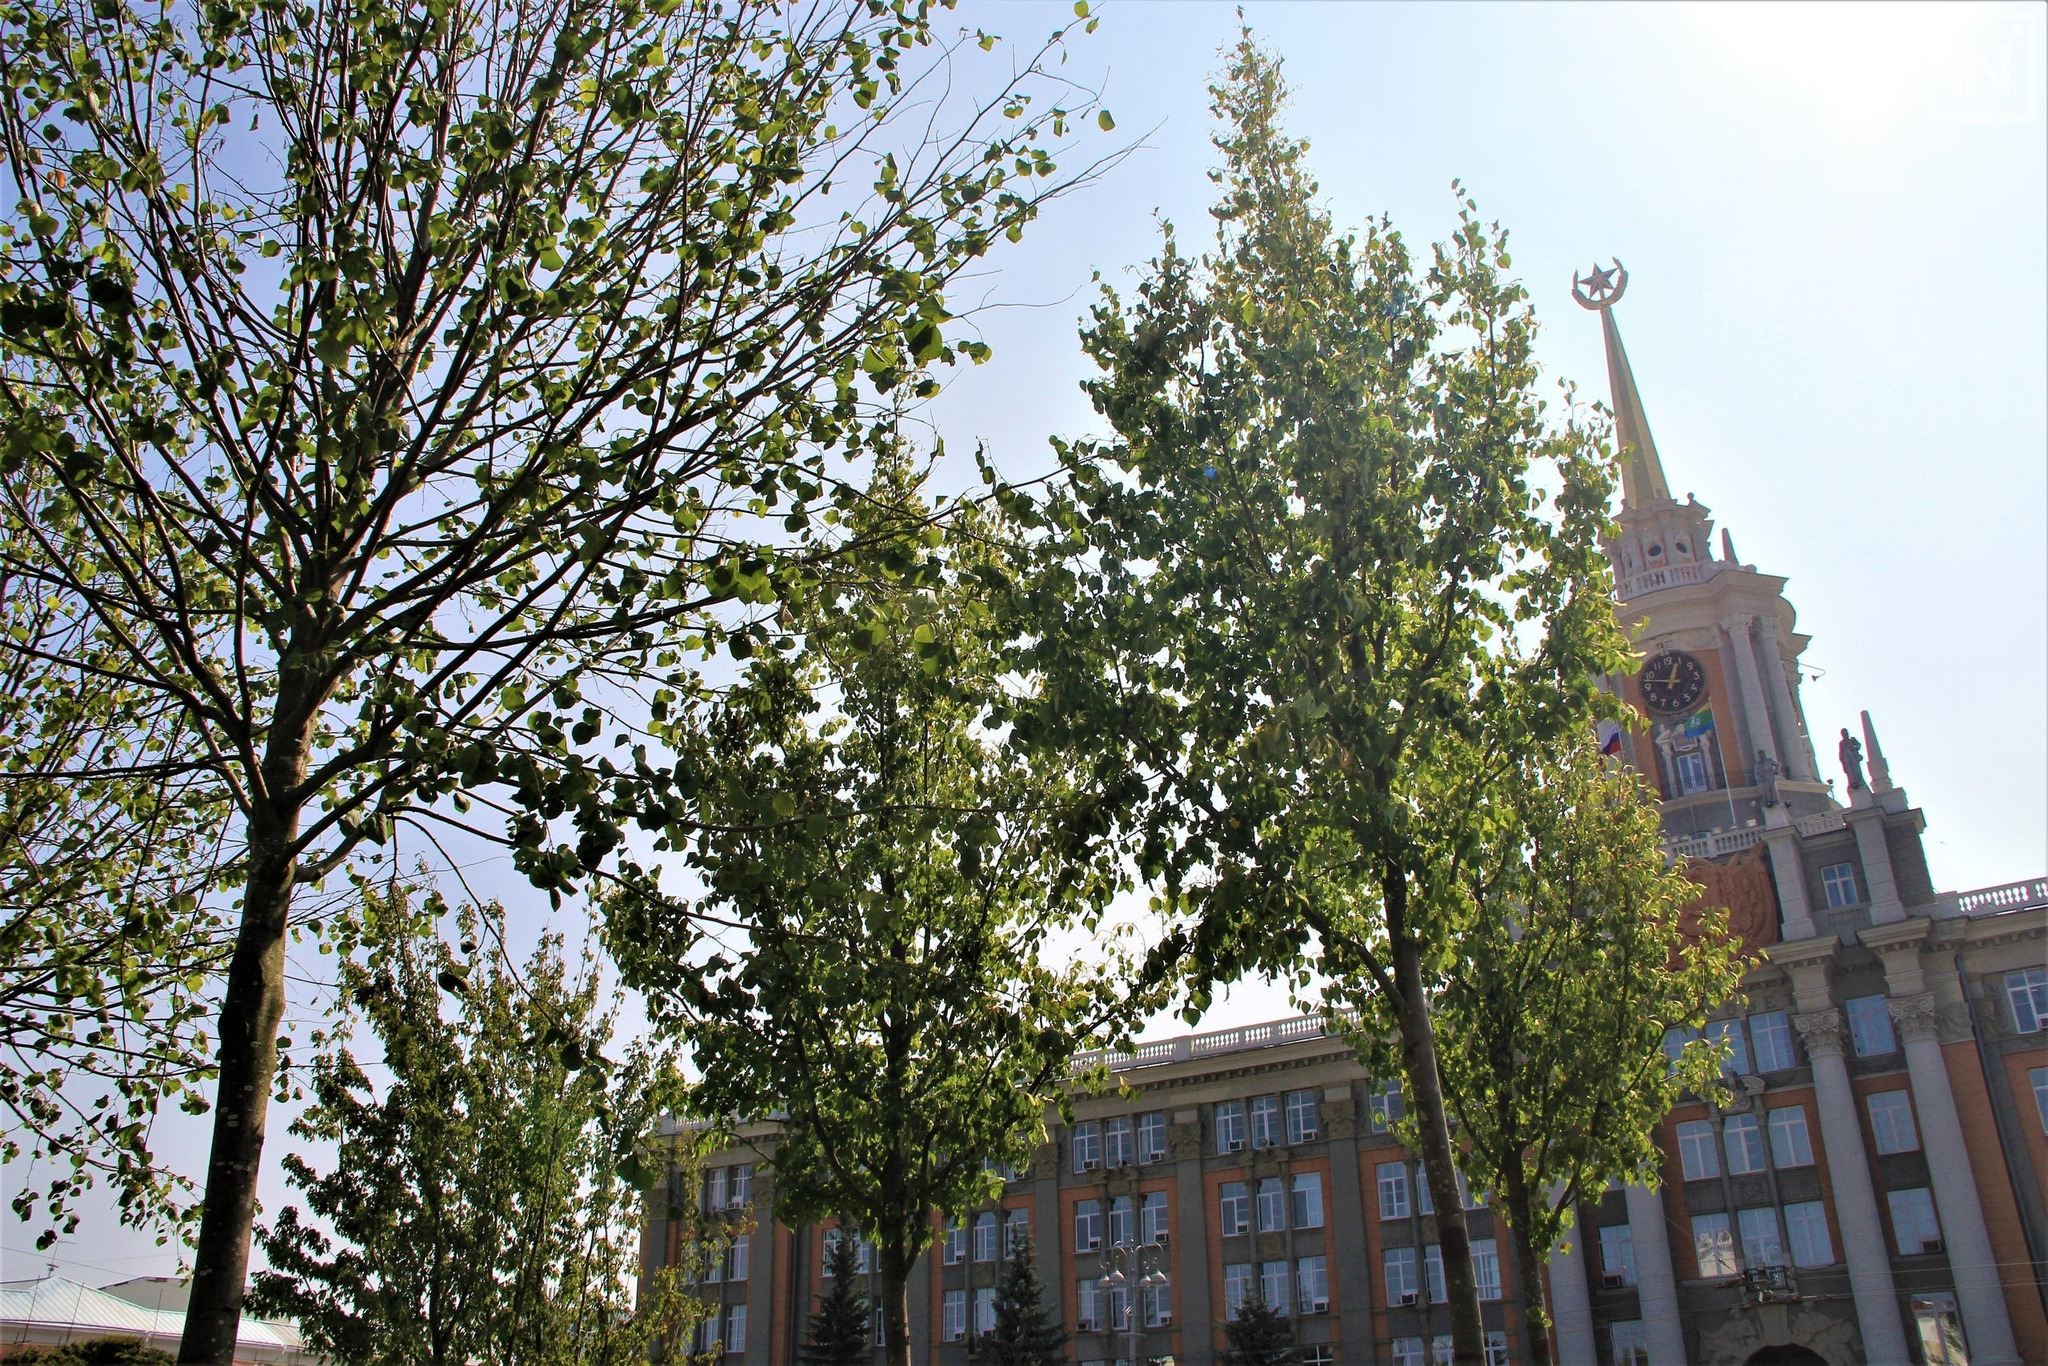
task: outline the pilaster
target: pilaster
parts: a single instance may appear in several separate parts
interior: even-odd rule
[[[1872,924],[1881,925],[1905,920],[1906,912],[1898,893],[1884,828],[1885,812],[1874,804],[1852,808],[1845,817],[1855,835],[1867,886]]]
[[[1783,941],[1811,941],[1814,937],[1816,928],[1811,920],[1799,833],[1785,822],[1786,807],[1782,804],[1766,813],[1768,824],[1764,838],[1770,853],[1770,866],[1781,912]],[[1775,953],[1772,961],[1779,961]]]
[[[1726,627],[1733,646],[1743,711],[1752,746],[1763,750],[1780,764],[1781,772],[1790,773],[1776,741],[1757,662],[1753,630],[1756,618],[1750,614],[1734,617]]]
[[[1333,1217],[1327,1220],[1332,1252],[1328,1262],[1346,1361],[1362,1366],[1374,1366],[1376,1359],[1364,1218]],[[1330,1155],[1332,1211],[1365,1210],[1357,1142],[1357,1105],[1350,1086],[1327,1088],[1322,1109]]]
[[[1789,777],[1808,779],[1815,777],[1815,761],[1809,737],[1805,735],[1801,718],[1795,705],[1787,674],[1788,662],[1776,622],[1760,618],[1757,645],[1766,677],[1766,682]]]
[[[1181,1313],[1181,1355],[1190,1366],[1213,1366],[1215,1355],[1212,1324],[1221,1320],[1212,1316],[1208,1258],[1207,1201],[1203,1186],[1201,1156],[1202,1150],[1199,1110],[1176,1111],[1169,1141],[1176,1169],[1176,1210],[1179,1233],[1173,1253],[1176,1307]]]
[[[1551,1251],[1548,1260],[1550,1297],[1557,1347],[1555,1360],[1562,1363],[1595,1362],[1597,1356],[1584,1246],[1585,1236],[1591,1231],[1581,1218]]]
[[[1649,1366],[1688,1366],[1663,1196],[1659,1191],[1632,1183],[1624,1190],[1637,1270],[1639,1307],[1648,1342]]]

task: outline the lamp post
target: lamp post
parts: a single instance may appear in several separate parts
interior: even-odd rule
[[[1116,1291],[1127,1288],[1132,1292],[1127,1301],[1127,1330],[1130,1340],[1130,1366],[1143,1366],[1140,1355],[1141,1316],[1147,1292],[1170,1283],[1162,1268],[1167,1248],[1162,1243],[1147,1241],[1111,1247],[1103,1256],[1107,1270],[1097,1283],[1113,1305]]]

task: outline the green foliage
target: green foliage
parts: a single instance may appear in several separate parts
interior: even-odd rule
[[[872,1360],[870,1299],[864,1280],[856,1273],[855,1238],[844,1235],[828,1242],[827,1259],[829,1287],[808,1319],[806,1338],[800,1357],[805,1366],[859,1366]]]
[[[1251,1296],[1241,1305],[1237,1317],[1225,1323],[1226,1347],[1223,1357],[1225,1366],[1286,1366],[1294,1360],[1294,1335],[1291,1321],[1261,1297]]]
[[[1062,1326],[1051,1318],[1043,1302],[1043,1287],[1035,1267],[1035,1250],[1029,1235],[1016,1236],[996,1288],[994,1332],[976,1343],[978,1359],[992,1366],[1058,1366],[1065,1361],[1066,1334]]]
[[[291,1127],[295,1139],[333,1145],[334,1166],[321,1172],[295,1152],[282,1162],[297,1199],[257,1234],[270,1268],[255,1274],[250,1304],[257,1313],[294,1320],[312,1348],[337,1366],[457,1366],[469,1362],[616,1364],[641,1362],[654,1342],[684,1338],[706,1310],[668,1275],[654,1278],[634,1306],[644,1174],[657,1121],[683,1099],[680,1076],[642,1047],[615,1063],[605,1057],[613,1022],[599,1003],[611,995],[588,954],[572,973],[558,937],[548,937],[522,966],[493,949],[456,956],[432,933],[435,899],[419,918],[389,900],[368,908],[370,916],[408,921],[413,934],[387,933],[378,948],[341,964],[341,989],[381,1048],[381,1059],[360,1062],[342,1035],[327,1040],[313,1067],[312,1103]],[[495,907],[458,917],[466,945],[502,943],[502,919]],[[389,1082],[372,1085],[368,1071],[389,1071]]]
[[[136,1339],[116,1336],[105,1336],[54,1346],[31,1344],[19,1347],[7,1357],[7,1361],[24,1366],[171,1366],[175,1359],[169,1352],[148,1346]]]

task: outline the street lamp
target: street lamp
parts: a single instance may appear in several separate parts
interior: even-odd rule
[[[1140,1354],[1141,1317],[1143,1303],[1148,1292],[1169,1284],[1169,1278],[1162,1268],[1166,1251],[1164,1244],[1149,1241],[1139,1243],[1113,1246],[1104,1255],[1104,1261],[1109,1270],[1096,1282],[1113,1306],[1116,1291],[1129,1287],[1133,1293],[1126,1302],[1127,1330],[1130,1341],[1130,1366],[1143,1366]]]

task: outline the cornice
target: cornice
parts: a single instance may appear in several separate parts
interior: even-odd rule
[[[1766,961],[1774,966],[1788,969],[1832,960],[1842,946],[1842,938],[1836,934],[1823,934],[1803,939],[1782,941],[1765,947],[1763,952]]]

